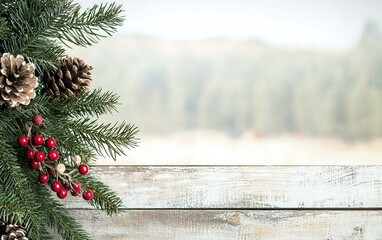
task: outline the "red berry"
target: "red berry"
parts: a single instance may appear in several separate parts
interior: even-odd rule
[[[39,176],[39,182],[44,185],[49,181],[49,177],[48,175],[44,173],[40,173]]]
[[[56,161],[59,157],[59,153],[58,151],[53,149],[54,150],[49,150],[48,155],[48,159],[52,161]]]
[[[38,162],[42,162],[44,161],[46,156],[45,157],[45,153],[41,151],[37,151],[34,156],[34,159]]]
[[[47,168],[48,172],[50,175],[54,175],[55,174],[55,170],[50,168]]]
[[[52,191],[57,192],[58,192],[62,189],[63,189],[61,182],[57,181],[54,181],[51,185],[51,187]]]
[[[34,124],[39,125],[41,125],[44,119],[43,118],[41,114],[38,114],[34,116],[32,120]]]
[[[56,140],[53,138],[48,138],[45,142],[46,147],[50,148],[54,148],[56,145]]]
[[[75,191],[80,192],[81,190],[81,183],[78,181],[72,183],[72,187]]]
[[[62,186],[66,189],[64,190],[70,191],[71,189],[70,185],[69,184],[65,184]]]
[[[78,196],[80,193],[80,191],[72,190],[71,193],[72,196]]]
[[[86,175],[88,173],[89,169],[88,165],[86,164],[81,164],[78,166],[78,170],[81,175]]]
[[[39,162],[38,162],[35,160],[31,160],[30,163],[30,167],[33,169],[37,169],[39,166]]]
[[[25,147],[27,146],[29,141],[27,137],[28,136],[23,135],[18,138],[18,143],[21,147]]]
[[[86,189],[83,193],[83,197],[85,200],[89,200],[93,199],[93,191],[89,189],[87,191]]]
[[[44,140],[43,136],[39,134],[37,134],[33,136],[32,141],[35,146],[41,146],[43,144]]]
[[[34,157],[35,153],[33,149],[28,148],[25,153],[26,158],[30,160],[34,159]]]
[[[61,199],[65,199],[66,198],[68,193],[66,189],[64,188],[63,188],[57,192],[57,196]]]

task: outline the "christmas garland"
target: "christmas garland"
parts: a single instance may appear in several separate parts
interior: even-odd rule
[[[103,37],[113,34],[123,22],[122,7],[114,3],[98,5],[85,9],[71,0],[0,0],[0,194],[0,232],[1,240],[20,239],[26,240],[53,239],[47,228],[53,229],[65,239],[91,239],[87,232],[81,228],[65,209],[64,202],[66,198],[77,197],[82,201],[107,212],[110,216],[119,212],[122,201],[110,188],[91,176],[90,166],[99,155],[113,157],[125,154],[124,150],[136,146],[137,140],[135,136],[138,131],[135,126],[127,123],[113,124],[98,123],[97,119],[100,115],[115,112],[119,97],[111,92],[105,92],[101,89],[89,90],[92,80],[91,67],[80,58],[66,56],[66,49],[74,45],[88,47],[96,43]]]

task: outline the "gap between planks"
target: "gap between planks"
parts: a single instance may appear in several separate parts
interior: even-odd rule
[[[202,211],[206,210],[217,211],[223,210],[224,211],[382,211],[382,207],[372,208],[227,208],[221,207],[223,208],[122,208],[118,209],[122,212],[127,211]],[[72,211],[99,211],[99,209],[93,208],[66,208],[67,210]]]

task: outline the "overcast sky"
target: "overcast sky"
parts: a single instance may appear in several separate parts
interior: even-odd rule
[[[142,33],[170,39],[192,40],[219,37],[231,39],[240,39],[257,38],[273,44],[325,49],[346,49],[357,41],[364,25],[369,21],[378,22],[382,27],[382,1],[378,0],[124,0],[115,0],[124,5],[126,20],[124,27],[120,29],[120,33]],[[105,0],[96,0],[90,1],[76,0],[83,5],[89,6],[88,2],[98,3],[111,1]]]

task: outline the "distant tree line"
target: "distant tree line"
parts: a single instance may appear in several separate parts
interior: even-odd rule
[[[288,133],[318,136],[339,136],[346,139],[366,139],[382,136],[382,38],[381,33],[375,24],[367,24],[358,43],[351,49],[341,52],[321,51],[270,46],[257,40],[238,42],[215,39],[190,42],[171,42],[150,37],[130,35],[112,38],[92,50],[76,50],[94,66],[94,86],[97,86],[97,79],[108,79],[110,90],[117,91],[122,97],[119,118],[138,124],[144,133],[170,132],[182,129],[202,128],[223,130],[233,134],[238,134],[250,130],[255,130],[265,135]]]

